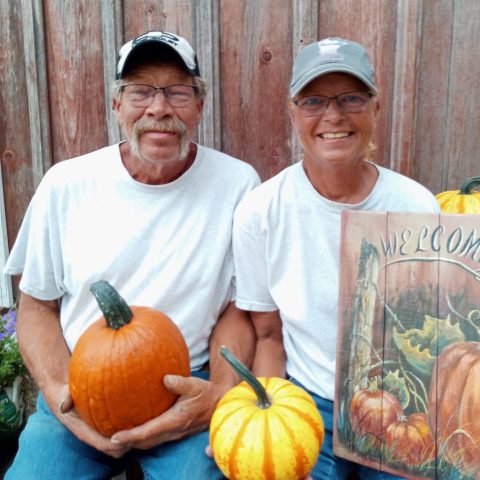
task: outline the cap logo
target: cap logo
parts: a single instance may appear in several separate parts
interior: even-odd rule
[[[166,32],[147,32],[147,33],[137,38],[132,42],[132,46],[136,46],[136,45],[145,41],[152,40],[159,40],[169,44],[175,47],[179,45],[180,40],[181,39],[170,33]]]
[[[333,61],[337,60],[341,58],[341,55],[339,55],[339,50],[340,46],[337,44],[331,44],[329,45],[319,45],[320,54],[323,60],[328,61]]]

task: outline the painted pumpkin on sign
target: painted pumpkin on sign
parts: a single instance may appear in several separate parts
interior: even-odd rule
[[[480,185],[480,177],[473,177],[464,182],[464,183],[459,190],[442,192],[436,195],[436,199],[440,206],[442,212],[447,213],[456,213],[475,214],[480,213],[480,192],[471,191],[476,185]]]
[[[76,343],[71,357],[69,382],[71,395],[77,412],[84,421],[103,435],[109,436],[118,431],[135,427],[159,415],[176,401],[177,396],[165,388],[162,378],[167,374],[188,376],[190,372],[188,348],[180,331],[170,318],[160,312],[147,307],[129,307],[112,286],[101,280],[93,284],[90,290],[94,295],[104,316],[88,327]]]
[[[232,355],[226,348],[222,346],[221,353],[238,373],[244,381],[225,394],[218,404],[211,421],[210,430],[210,443],[215,461],[222,472],[228,479],[243,480],[304,480],[315,464],[324,439],[323,421],[313,400],[308,393],[301,388],[284,379],[276,378],[257,378]]]
[[[350,405],[350,422],[352,430],[360,437],[364,437],[368,435],[373,444],[376,445],[385,440],[386,432],[389,425],[397,420],[398,417],[403,415],[403,410],[399,401],[394,395],[384,390],[378,389],[376,380],[370,383],[369,389],[361,389],[354,393]]]
[[[439,450],[447,461],[458,468],[463,474],[474,476],[480,469],[480,390],[479,386],[480,370],[480,342],[459,342],[450,345],[440,354],[437,360],[430,388],[429,399],[429,406],[431,427],[436,433]]]
[[[427,415],[424,413],[414,413],[407,417],[401,417],[395,422],[389,425],[386,432],[386,444],[394,459],[408,466],[419,466],[434,459],[435,453],[435,449],[433,437],[430,428]]]

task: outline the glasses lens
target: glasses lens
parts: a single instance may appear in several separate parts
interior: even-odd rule
[[[367,104],[370,98],[370,94],[367,92],[348,92],[350,93],[343,94],[337,97],[337,101],[341,109],[345,112],[350,113],[354,113],[363,111]]]
[[[123,86],[123,91],[125,95],[128,102],[133,105],[142,107],[147,106],[151,103],[154,93],[156,89],[152,86],[140,84],[132,84]]]
[[[320,96],[312,96],[302,97],[294,102],[301,111],[303,115],[308,116],[312,116],[319,115],[324,112],[327,106],[329,100],[328,97]]]
[[[173,106],[182,106],[188,104],[192,100],[195,95],[195,87],[191,85],[177,84],[179,85],[172,85],[165,87],[164,91],[168,102]]]

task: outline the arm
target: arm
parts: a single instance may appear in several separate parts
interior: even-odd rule
[[[17,333],[20,350],[26,366],[42,393],[50,409],[60,422],[82,441],[111,456],[119,458],[129,449],[124,447],[112,444],[110,439],[103,437],[83,422],[74,411],[68,384],[70,352],[64,338],[60,322],[59,305],[57,301],[43,301],[22,293],[20,297],[17,324]]]
[[[239,379],[219,354],[219,348],[222,344],[227,346],[243,361],[250,364],[253,357],[254,345],[254,333],[247,313],[237,309],[234,304],[230,303],[221,315],[211,334],[209,343],[211,355],[210,366],[210,380],[208,381],[193,377],[185,377],[170,375],[165,376],[164,382],[168,389],[180,395],[175,404],[164,413],[144,424],[126,431],[118,432],[112,436],[112,441],[122,445],[132,445],[139,449],[147,449],[165,442],[180,439],[207,429],[212,415],[219,400],[227,390],[238,383]]]
[[[278,310],[269,312],[249,312],[254,326],[257,339],[253,367],[253,373],[258,376],[285,378],[285,368],[286,356],[283,344],[282,323]]]

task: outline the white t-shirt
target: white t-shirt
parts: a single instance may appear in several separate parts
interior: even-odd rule
[[[190,350],[192,371],[201,368],[208,359],[208,338],[220,312],[234,297],[233,286],[234,268],[231,247],[231,234],[234,209],[246,192],[259,184],[259,177],[251,165],[200,145],[193,165],[175,181],[162,185],[149,185],[137,182],[129,175],[122,162],[118,145],[113,145],[80,157],[56,164],[45,175],[30,204],[15,244],[4,270],[8,274],[23,273],[20,285],[22,291],[41,300],[61,299],[61,323],[68,346],[72,350],[80,334],[102,314],[89,288],[92,283],[101,279],[108,281],[130,305],[148,306],[166,313],[181,329]]]
[[[247,194],[237,208],[234,219],[234,253],[237,283],[237,306],[242,309],[261,312],[279,310],[283,326],[283,336],[287,359],[287,372],[316,394],[331,400],[334,396],[335,376],[341,210],[357,210],[439,212],[438,205],[433,195],[418,183],[402,175],[378,166],[379,176],[371,193],[362,203],[354,205],[337,203],[322,197],[314,188],[305,174],[302,163],[296,163]]]

